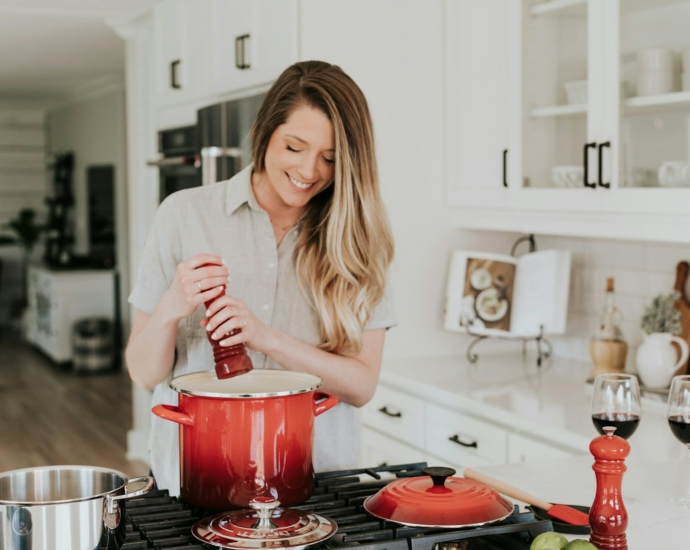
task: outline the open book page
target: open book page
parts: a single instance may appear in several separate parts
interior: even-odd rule
[[[541,325],[543,325],[545,334],[564,334],[566,326],[570,270],[570,251],[547,250],[523,255],[518,260],[518,267],[515,282],[515,296],[513,314],[512,333],[517,336],[533,336],[539,334]]]
[[[462,251],[455,251],[452,256],[448,282],[445,321],[444,325],[446,329],[464,332],[469,328],[470,332],[480,334],[505,333],[511,331],[511,320],[517,259],[512,256]]]

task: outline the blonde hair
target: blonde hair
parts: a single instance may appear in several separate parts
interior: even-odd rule
[[[355,82],[337,66],[318,61],[295,63],[283,72],[269,91],[260,108],[251,134],[254,169],[259,174],[265,170],[265,154],[270,139],[277,127],[285,123],[294,109],[305,105],[321,110],[333,124],[335,139],[334,183],[309,202],[302,224],[295,253],[297,276],[302,291],[315,309],[320,320],[321,348],[344,355],[355,355],[361,351],[363,329],[377,304],[383,299],[386,283],[386,273],[394,254],[393,237],[380,194],[372,123],[365,97]]]

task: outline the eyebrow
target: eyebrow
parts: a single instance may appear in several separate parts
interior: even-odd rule
[[[308,142],[301,138],[295,135],[290,134],[286,134],[285,137],[291,138],[302,143],[306,145],[309,145]],[[335,152],[335,149],[328,149],[325,151],[334,152]]]

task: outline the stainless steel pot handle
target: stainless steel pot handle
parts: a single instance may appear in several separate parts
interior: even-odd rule
[[[107,506],[106,506],[108,514],[114,514],[119,510],[118,501],[141,496],[150,492],[154,484],[154,479],[150,476],[143,476],[135,478],[129,479],[125,486],[125,493],[121,495],[106,495],[107,502]],[[128,493],[127,488],[130,484],[143,482],[147,483],[142,489]]]

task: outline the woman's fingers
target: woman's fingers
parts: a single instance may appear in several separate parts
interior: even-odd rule
[[[228,307],[232,307],[244,310],[248,309],[245,303],[242,301],[227,295],[220,300],[217,300],[207,308],[206,317],[213,317],[221,310]]]
[[[196,298],[197,305],[210,300],[216,297],[220,294],[223,289],[220,285],[215,287],[208,290],[197,293]]]
[[[192,269],[196,269],[207,264],[222,266],[226,264],[222,257],[212,254],[202,253],[194,256],[188,259],[183,263],[187,268]]]
[[[214,315],[208,318],[208,322],[206,325],[207,332],[224,330],[224,325],[230,320],[236,317],[243,318],[247,317],[248,313],[244,310],[237,308],[226,307],[224,308]]]

